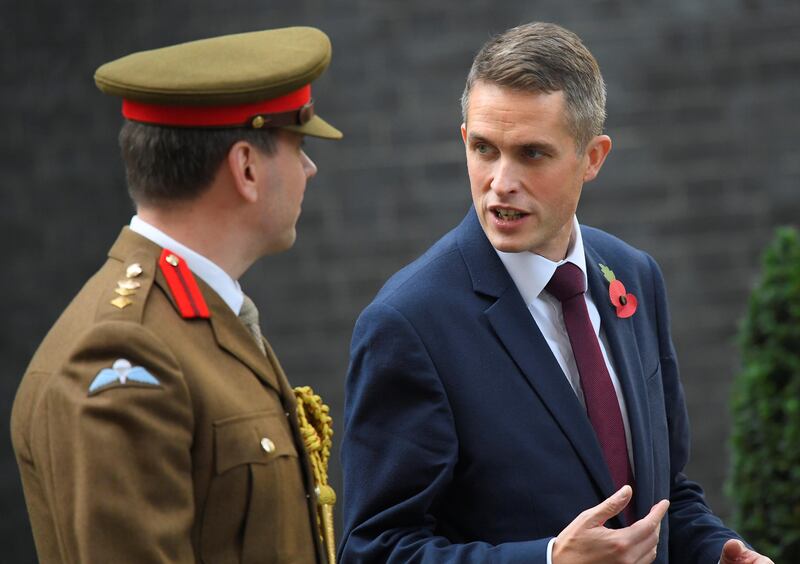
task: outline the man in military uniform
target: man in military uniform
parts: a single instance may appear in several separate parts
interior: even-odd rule
[[[336,139],[342,134],[314,114],[309,84],[327,68],[332,53],[327,35],[313,28],[286,28],[214,38],[134,54],[101,66],[94,77],[102,92],[122,97],[125,123],[119,136],[130,190],[138,212],[113,245],[106,262],[86,284],[47,335],[24,374],[12,412],[12,436],[39,558],[42,563],[193,562],[322,562],[326,559],[318,531],[313,479],[296,420],[296,401],[279,363],[258,329],[257,312],[236,281],[259,257],[291,248],[306,182],[317,170],[301,147],[304,135]]]

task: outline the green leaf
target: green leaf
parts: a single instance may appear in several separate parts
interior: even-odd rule
[[[600,269],[602,273],[606,279],[609,283],[613,282],[616,278],[613,272],[610,268],[603,264],[599,264]]]

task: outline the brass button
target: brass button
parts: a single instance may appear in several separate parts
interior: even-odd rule
[[[252,127],[256,129],[258,129],[262,128],[265,124],[265,120],[261,115],[254,117],[252,121]]]
[[[268,454],[269,454],[275,451],[275,445],[268,437],[263,437],[260,442],[262,449]]]
[[[173,267],[177,267],[179,263],[179,259],[173,254],[170,254],[165,258],[166,262],[173,266]]]
[[[303,106],[298,112],[298,121],[301,126],[311,120],[315,113],[314,110],[314,104],[312,100]]]

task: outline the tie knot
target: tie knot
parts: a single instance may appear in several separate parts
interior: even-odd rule
[[[555,272],[545,288],[548,292],[561,302],[563,302],[571,298],[584,293],[586,289],[584,275],[579,267],[571,263],[565,263],[557,268]]]
[[[257,308],[252,300],[247,295],[243,294],[243,303],[239,314],[239,318],[251,334],[261,352],[266,355],[266,348],[264,344],[259,323],[259,313]]]
[[[239,315],[240,318],[245,325],[249,327],[259,325],[259,313],[257,308],[252,300],[247,295],[243,295],[243,301]]]

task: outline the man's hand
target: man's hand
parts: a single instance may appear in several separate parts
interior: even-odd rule
[[[582,563],[601,564],[647,564],[653,562],[656,556],[661,521],[669,506],[669,501],[663,500],[654,505],[647,516],[626,528],[616,530],[605,528],[605,522],[622,511],[632,499],[632,488],[627,485],[600,504],[581,513],[559,534],[554,543],[552,557],[553,564],[578,564]],[[750,561],[741,561],[745,563],[750,564]]]
[[[739,540],[730,539],[723,547],[720,559],[720,564],[775,564],[772,560],[754,551],[749,549]]]

